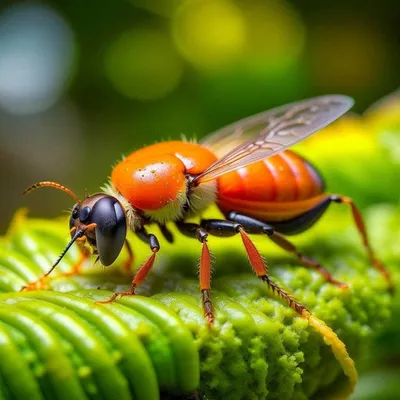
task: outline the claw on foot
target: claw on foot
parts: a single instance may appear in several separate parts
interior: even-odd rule
[[[385,267],[379,260],[374,257],[372,259],[372,264],[374,268],[381,272],[385,279],[388,285],[388,290],[390,294],[394,295],[395,293],[395,287],[393,281],[389,272]]]
[[[66,277],[77,275],[79,275],[80,274],[82,269],[82,265],[80,264],[73,266],[71,270],[66,272],[62,272],[61,275],[61,276]]]
[[[135,295],[135,291],[132,289],[133,290],[122,292],[117,292],[112,295],[109,299],[100,301],[101,300],[96,301],[95,304],[109,304],[113,302],[118,298],[120,298],[126,296],[130,296]]]
[[[208,326],[211,327],[214,325],[214,317],[213,313],[206,313],[205,316],[206,321]]]
[[[210,299],[210,294],[208,289],[203,289],[202,291],[201,289],[202,295],[202,301],[204,316],[207,322],[208,326],[212,326],[214,322],[214,311],[212,303]]]
[[[88,254],[83,250],[82,249],[80,256],[78,260],[73,266],[70,271],[65,272],[61,273],[61,276],[66,277],[77,275],[81,274],[83,265],[88,258]],[[80,239],[76,239],[78,240],[82,239],[81,237]],[[86,236],[85,239],[86,241]]]
[[[21,292],[26,291],[44,290],[48,289],[48,285],[46,281],[46,277],[43,277],[39,279],[24,286],[22,286],[20,290]]]

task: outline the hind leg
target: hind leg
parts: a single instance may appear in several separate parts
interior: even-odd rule
[[[294,245],[282,235],[275,231],[274,227],[268,224],[239,213],[232,212],[228,215],[228,219],[240,223],[247,232],[257,234],[266,234],[275,243],[280,247],[285,250],[296,256],[299,262],[306,267],[315,269],[318,273],[322,275],[327,282],[344,289],[348,289],[348,285],[335,279],[319,262],[300,253]]]
[[[324,276],[327,281],[341,287],[348,286],[333,278],[318,262],[299,253],[294,245],[290,243],[287,239],[276,231],[280,232],[286,235],[292,235],[300,233],[311,227],[323,214],[332,202],[349,205],[357,228],[362,238],[364,246],[367,250],[372,266],[382,274],[387,281],[390,291],[394,290],[393,284],[389,272],[377,258],[370,244],[367,233],[364,221],[359,210],[351,199],[347,197],[338,195],[327,195],[323,200],[312,209],[301,215],[291,220],[272,224],[274,228],[268,224],[238,213],[233,211],[228,215],[228,219],[241,224],[251,233],[266,233],[279,246],[297,256],[300,262],[304,265],[315,269]],[[267,231],[262,232],[262,228]],[[273,229],[274,233],[271,233],[271,229]]]
[[[345,204],[349,205],[353,216],[354,221],[363,241],[363,244],[366,249],[371,262],[372,266],[382,274],[386,280],[388,284],[390,291],[394,292],[394,286],[389,272],[381,262],[377,258],[370,244],[364,221],[361,214],[360,210],[356,206],[352,199],[344,196],[338,195],[331,195],[330,197],[331,201],[341,204]]]

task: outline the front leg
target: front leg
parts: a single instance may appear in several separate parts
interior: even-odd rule
[[[43,274],[40,278],[35,281],[29,283],[21,288],[20,291],[24,291],[41,290],[48,288],[47,284],[47,280],[49,276],[52,272],[57,266],[74,242],[86,242],[86,232],[94,228],[95,230],[96,224],[90,224],[83,230],[77,231],[75,227],[70,230],[72,238],[57,260],[46,273]],[[72,273],[65,273],[65,275],[71,275],[80,273],[81,266],[84,261],[87,257],[83,252],[77,264],[73,268]],[[80,247],[81,251],[84,250]]]
[[[137,287],[143,282],[153,266],[156,257],[156,253],[160,250],[159,242],[156,236],[152,234],[148,234],[145,228],[141,228],[141,229],[135,232],[140,239],[147,243],[150,247],[152,254],[149,258],[139,269],[132,280],[131,287],[129,291],[119,292],[114,293],[110,298],[104,301],[99,301],[95,302],[105,304],[113,302],[116,298],[129,295],[134,295],[136,287]]]

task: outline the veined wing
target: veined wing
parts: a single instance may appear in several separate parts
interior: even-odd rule
[[[334,121],[350,109],[355,102],[349,97],[341,95],[327,95],[289,104],[246,118],[227,126],[205,138],[201,144],[212,149],[218,154],[224,149],[228,148],[227,153],[214,163],[195,179],[197,184],[209,181],[229,172],[233,171],[271,156],[288,148],[305,139],[312,134]],[[232,150],[232,143],[236,146]]]

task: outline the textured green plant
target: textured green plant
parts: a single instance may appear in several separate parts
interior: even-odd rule
[[[191,393],[197,390],[209,399],[293,399],[326,398],[344,388],[347,381],[338,362],[319,334],[284,303],[268,292],[266,286],[252,275],[239,240],[210,238],[209,245],[216,258],[213,294],[217,320],[214,328],[208,329],[203,319],[196,277],[196,264],[200,248],[196,242],[182,237],[173,247],[163,242],[159,260],[140,293],[149,297],[137,296],[121,299],[110,305],[95,305],[94,300],[106,298],[111,293],[96,289],[119,290],[129,287],[129,277],[116,266],[105,270],[87,263],[81,276],[63,276],[79,258],[78,250],[73,247],[49,282],[49,288],[58,292],[43,291],[16,293],[21,286],[37,278],[57,257],[67,240],[67,225],[65,221],[47,221],[28,219],[19,214],[0,246],[0,312],[0,399],[23,398],[113,398],[156,399],[160,396]],[[350,284],[350,290],[345,292],[324,282],[318,274],[296,264],[294,260],[269,243],[266,238],[257,238],[256,242],[269,261],[271,275],[332,328],[346,344],[350,354],[356,361],[366,357],[373,335],[389,319],[391,298],[386,292],[385,280],[369,266],[358,236],[351,224],[349,213],[332,209],[319,225],[296,240],[303,251],[317,258],[339,279]],[[399,232],[400,213],[394,208],[381,207],[372,211],[369,220],[373,241],[379,254],[390,267],[399,265],[400,256],[392,232]],[[146,257],[148,249],[133,238],[137,265]]]

